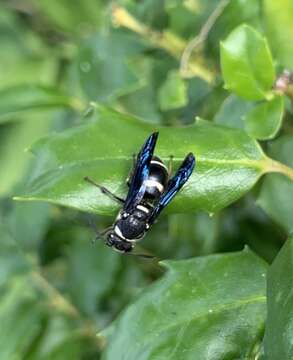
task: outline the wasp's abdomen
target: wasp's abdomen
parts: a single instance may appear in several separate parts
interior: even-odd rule
[[[168,170],[166,167],[158,157],[154,157],[151,161],[149,176],[147,180],[145,181],[146,187],[145,198],[148,199],[152,200],[158,198],[163,192],[167,184],[168,178]]]

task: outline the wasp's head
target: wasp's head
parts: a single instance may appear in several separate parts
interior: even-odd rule
[[[129,242],[122,239],[113,231],[112,231],[107,235],[106,244],[107,245],[114,248],[116,250],[124,253],[131,252],[133,248],[133,245]]]

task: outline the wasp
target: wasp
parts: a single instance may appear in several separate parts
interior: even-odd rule
[[[188,154],[173,177],[171,177],[167,167],[160,158],[154,155],[154,151],[159,133],[155,132],[148,137],[134,161],[132,172],[127,182],[129,187],[128,193],[125,199],[120,198],[104,187],[97,184],[88,177],[83,178],[88,182],[98,187],[103,193],[122,205],[122,207],[117,216],[112,226],[106,229],[101,233],[96,236],[105,238],[105,244],[122,253],[130,253],[133,249],[137,241],[142,239],[153,224],[163,209],[168,205],[192,174],[195,164],[195,157],[192,152]]]

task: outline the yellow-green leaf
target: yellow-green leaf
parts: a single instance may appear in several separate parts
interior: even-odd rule
[[[235,29],[221,44],[221,66],[226,88],[233,92],[239,96],[249,100],[258,100],[271,97],[270,91],[274,81],[275,75],[271,53],[266,39],[259,33],[250,26],[243,24]]]

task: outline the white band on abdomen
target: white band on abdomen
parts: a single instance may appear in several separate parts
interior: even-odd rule
[[[149,211],[146,207],[141,205],[137,205],[137,209],[138,209],[148,214],[149,212]]]
[[[155,164],[158,165],[163,168],[167,170],[168,172],[168,169],[165,164],[159,161],[155,160],[151,160],[151,164]]]
[[[161,194],[164,190],[164,186],[159,182],[155,180],[149,179],[148,179],[143,183],[147,186],[145,187],[153,187],[157,188],[157,189]]]

